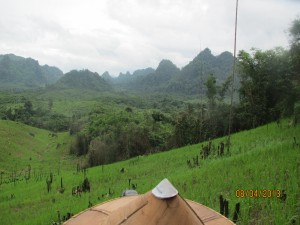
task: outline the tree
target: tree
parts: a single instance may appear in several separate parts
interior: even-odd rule
[[[239,90],[241,106],[246,113],[250,114],[251,124],[254,127],[277,119],[284,114],[291,113],[294,102],[294,95],[290,72],[288,54],[283,48],[277,48],[273,50],[264,51],[252,49],[252,55],[244,51],[240,51],[238,58],[239,60],[239,65],[241,80],[241,86]]]
[[[297,96],[298,100],[300,97],[300,18],[298,18],[293,21],[292,25],[289,30],[289,34],[291,38],[290,44],[291,42],[290,49],[290,55],[292,64],[293,80],[295,89]]]
[[[212,110],[214,108],[215,104],[215,100],[217,92],[216,79],[214,75],[212,74],[210,74],[207,79],[207,80],[205,84],[207,89],[206,94],[207,97],[209,102],[209,109]]]
[[[107,145],[98,137],[91,141],[89,148],[89,165],[91,166],[102,165],[109,162],[107,160],[107,155],[109,154]]]
[[[51,111],[53,106],[53,100],[54,99],[50,98],[48,100],[48,107],[49,111]]]
[[[15,119],[15,114],[11,107],[7,110],[6,109],[5,115],[5,119],[6,119],[14,121]]]
[[[294,123],[298,123],[296,122],[300,120],[300,112],[299,108],[300,104],[300,101],[296,102],[300,97],[300,18],[296,18],[292,23],[292,25],[289,30],[289,34],[291,38],[290,43],[290,55],[292,66],[291,64],[292,72],[292,77],[295,94],[295,98],[294,113]]]
[[[228,92],[229,88],[229,86],[232,82],[232,76],[229,76],[218,89],[219,89],[218,92],[219,96],[218,99],[221,103],[224,100],[226,92]]]
[[[291,58],[293,63],[293,67],[295,71],[298,75],[298,80],[299,82],[300,64],[300,18],[298,18],[293,21],[292,25],[289,30],[290,35],[291,39],[291,49],[290,47]]]
[[[26,114],[27,112],[30,116],[33,112],[33,106],[31,101],[27,100],[26,100],[24,104],[24,109]]]
[[[70,148],[70,152],[71,154],[75,154],[79,156],[87,154],[88,152],[89,141],[85,134],[79,133],[78,133],[73,143]]]
[[[195,112],[195,110],[192,105],[188,105],[187,109],[186,111],[179,114],[176,120],[174,130],[175,145],[179,147],[190,144],[193,144],[198,142],[200,137],[199,136],[201,132],[200,129],[202,128],[203,130],[203,127],[201,127],[200,122],[201,122],[197,116],[199,113]]]

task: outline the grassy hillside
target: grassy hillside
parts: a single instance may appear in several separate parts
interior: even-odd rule
[[[6,176],[14,171],[23,175],[28,168],[29,164],[32,170],[40,170],[47,171],[61,167],[66,170],[65,160],[69,164],[72,160],[68,153],[69,146],[71,138],[67,132],[63,133],[56,133],[28,126],[24,124],[12,121],[0,120],[0,171],[5,173]]]
[[[186,160],[191,160],[193,166],[193,160],[199,153],[203,143],[148,156],[141,156],[119,163],[91,168],[85,172],[77,172],[76,167],[72,170],[65,169],[55,170],[55,164],[50,163],[55,155],[44,156],[45,171],[49,170],[49,165],[52,164],[53,179],[52,190],[48,194],[45,180],[49,178],[49,173],[45,173],[39,176],[40,179],[32,179],[8,183],[1,183],[0,188],[0,224],[50,224],[57,220],[57,209],[62,216],[70,212],[75,214],[88,207],[89,203],[96,204],[120,196],[121,192],[128,187],[128,180],[131,179],[131,183],[136,184],[139,193],[144,193],[150,190],[164,178],[168,178],[185,198],[191,199],[206,205],[218,211],[219,207],[219,195],[222,194],[229,202],[230,218],[232,219],[234,206],[236,202],[241,202],[241,216],[238,224],[299,224],[300,162],[299,146],[300,138],[300,126],[290,128],[287,121],[283,121],[279,126],[274,123],[252,130],[241,132],[232,136],[230,152],[226,152],[225,156],[217,157],[217,145],[226,138],[213,140],[212,145],[214,150],[206,160],[201,159],[198,166],[189,167]],[[40,152],[36,153],[36,157],[46,151],[48,143],[55,142],[49,138],[47,132],[36,133],[34,138],[27,134],[38,130],[26,126],[5,121],[1,121],[0,127],[6,126],[5,133],[12,127],[22,127],[21,137],[14,140],[11,136],[11,143],[19,143],[19,148],[15,150],[9,147],[1,148],[7,144],[7,139],[2,132],[0,136],[1,156],[10,151],[14,154],[21,154],[15,158],[17,164],[22,164],[24,160],[29,162],[29,158],[38,148]],[[285,190],[287,194],[286,201],[281,200],[274,195],[268,197],[237,197],[235,192],[239,190]],[[82,193],[81,197],[71,195],[72,187],[80,185],[86,176],[89,180],[91,185],[91,193]],[[11,163],[7,155],[2,158],[1,165],[5,165],[7,172]],[[33,147],[32,141],[37,139],[43,148]],[[63,178],[64,193],[59,193],[61,178]],[[50,148],[55,153],[55,145]],[[125,173],[119,172],[124,167]],[[294,144],[294,136],[296,140],[298,145]],[[59,138],[63,138],[64,134],[60,134]],[[65,165],[71,161],[65,161]]]

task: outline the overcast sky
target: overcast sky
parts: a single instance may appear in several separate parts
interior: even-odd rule
[[[0,0],[0,54],[12,53],[25,57],[30,57],[38,60],[42,64],[54,65],[67,72],[73,69],[87,69],[100,74],[106,71],[115,76],[122,72],[151,67],[156,68],[161,59],[169,59],[180,68],[190,62],[200,51],[207,47],[216,55],[224,51],[233,51],[235,7],[236,0],[46,0]],[[264,50],[280,46],[287,48],[289,44],[287,31],[293,20],[300,16],[300,0],[239,0],[237,50],[243,49],[247,51],[254,47]]]

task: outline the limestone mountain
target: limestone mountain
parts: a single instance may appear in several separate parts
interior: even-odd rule
[[[133,72],[132,74],[128,72],[126,73],[120,73],[118,77],[113,79],[112,81],[113,85],[120,89],[127,89],[129,90],[136,89],[136,87],[139,87],[137,83],[138,83],[138,81],[143,79],[143,77],[145,77],[150,74],[154,74],[155,72],[155,70],[153,68],[149,67],[144,69],[139,69]]]
[[[216,79],[217,84],[222,84],[228,77],[231,73],[232,69],[233,58],[232,54],[228,52],[224,52],[216,56],[212,54],[210,49],[207,48],[201,52],[189,63],[181,69],[169,60],[165,59],[161,61],[156,69],[150,68],[136,70],[131,74],[130,72],[120,73],[118,77],[113,77],[107,72],[103,73],[100,77],[98,73],[91,72],[88,70],[80,70],[82,71],[73,70],[66,74],[62,77],[63,73],[57,67],[51,67],[47,65],[43,66],[39,65],[38,61],[28,58],[26,59],[12,54],[8,55],[0,55],[0,90],[10,90],[17,91],[40,87],[48,86],[58,81],[56,84],[49,87],[87,89],[101,91],[109,91],[113,88],[124,91],[137,92],[159,92],[171,94],[190,95],[205,93],[205,83],[209,75],[213,74]]]
[[[224,52],[219,55],[215,56],[212,54],[210,49],[207,48],[201,52],[188,64],[180,70],[179,68],[169,60],[162,60],[159,64],[156,70],[147,70],[148,73],[144,73],[141,75],[134,76],[129,73],[123,74],[121,73],[118,78],[113,78],[113,84],[115,87],[124,89],[129,91],[146,92],[160,92],[178,94],[191,95],[202,93],[203,95],[205,89],[204,85],[209,75],[212,74],[216,77],[216,82],[219,84],[223,83],[231,73],[233,60],[232,54],[228,52]]]
[[[174,64],[169,60],[163,59],[159,64],[155,72],[142,77],[140,77],[136,80],[136,84],[135,85],[138,89],[146,91],[161,91],[165,89],[165,88],[170,82],[173,78],[179,75],[180,71],[180,69]]]
[[[123,74],[121,73],[114,83],[114,86],[118,88],[124,89],[128,91],[141,92],[164,92],[165,88],[173,78],[180,74],[180,69],[175,66],[170,60],[165,59],[160,62],[158,66],[155,70],[152,68],[148,68],[140,70],[136,70],[132,75],[129,73]]]
[[[63,74],[61,70],[56,67],[49,66],[47,65],[41,66],[38,61],[31,58],[26,58],[14,55],[15,54],[8,54],[4,55],[0,55],[0,90],[17,91],[25,90],[34,88],[43,87],[47,85],[55,83]]]
[[[219,55],[215,56],[212,54],[210,49],[207,48],[201,52],[188,64],[184,67],[182,69],[179,76],[175,79],[168,85],[167,90],[171,92],[178,92],[184,94],[195,94],[204,93],[204,84],[211,73],[216,77],[216,82],[220,84],[224,82],[231,73],[232,69],[233,59],[233,55],[228,52],[224,52]]]
[[[72,70],[64,75],[63,77],[58,80],[54,87],[58,88],[62,88],[66,89],[70,88],[79,89],[85,89],[97,91],[107,91],[112,90],[112,88],[110,84],[103,78],[97,73],[94,73],[88,70],[79,70],[81,71],[76,70]]]

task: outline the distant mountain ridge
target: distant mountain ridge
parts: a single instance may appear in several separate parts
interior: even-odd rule
[[[56,88],[65,88],[88,89],[98,91],[109,91],[114,89],[123,91],[148,93],[157,92],[172,94],[189,95],[201,94],[205,93],[205,83],[209,75],[212,74],[216,77],[216,82],[219,84],[223,83],[231,74],[233,61],[233,55],[229,52],[224,52],[216,56],[212,54],[210,49],[206,48],[197,55],[194,59],[181,69],[169,60],[165,59],[161,61],[156,69],[151,68],[139,69],[132,73],[120,73],[118,77],[113,77],[106,71],[101,76],[88,70],[80,70],[82,71],[73,70],[63,75],[62,71],[57,68],[46,65],[41,67],[35,59],[16,56],[12,54],[6,55],[0,55],[0,90],[25,90],[39,87],[50,86]]]
[[[131,74],[128,72],[124,74],[125,73],[120,73],[116,80],[115,81],[116,84],[127,84],[135,80],[135,79],[143,77],[150,74],[155,73],[155,69],[149,67],[145,69],[139,69],[133,72],[133,74]]]
[[[38,61],[31,58],[26,58],[12,54],[7,54],[5,55],[0,55],[0,90],[7,90],[18,91],[30,89],[34,88],[43,87],[47,85],[55,83],[64,73],[59,69],[57,67],[45,65],[41,66]]]
[[[210,49],[207,48],[201,52],[188,64],[180,70],[177,66],[170,61],[165,59],[160,62],[156,70],[150,68],[144,70],[149,72],[142,75],[135,75],[134,77],[135,71],[132,75],[128,72],[125,74],[120,73],[119,77],[115,78],[110,77],[110,82],[117,88],[124,89],[129,91],[154,92],[162,92],[182,94],[188,94],[186,95],[204,93],[204,84],[209,75],[213,74],[216,78],[217,83],[223,83],[228,77],[232,71],[233,55],[229,52],[224,52],[219,55],[215,56],[212,54]]]

